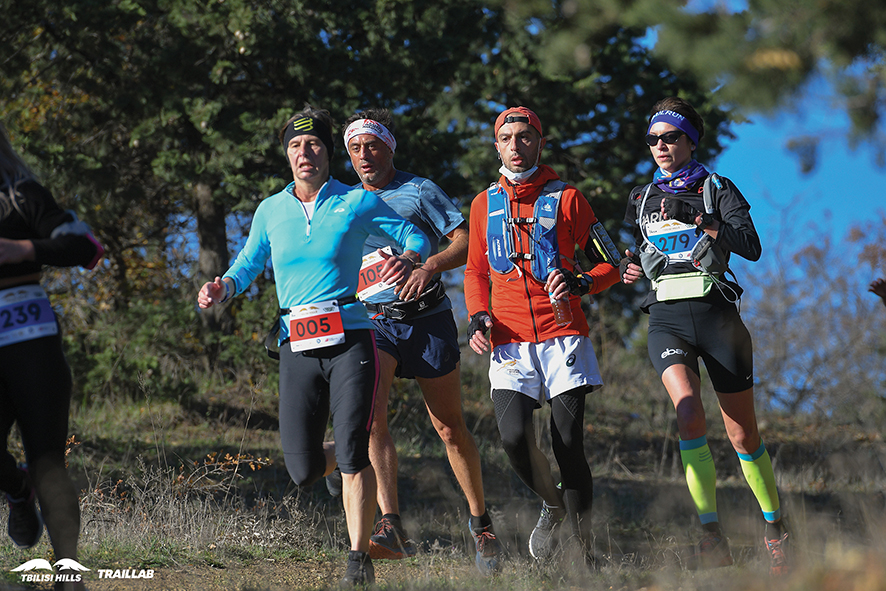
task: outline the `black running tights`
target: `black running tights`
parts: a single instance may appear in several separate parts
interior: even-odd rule
[[[590,467],[585,455],[583,441],[583,420],[585,404],[585,389],[581,388],[558,395],[551,400],[551,430],[553,452],[559,467],[562,492],[557,489],[550,464],[538,447],[532,419],[533,412],[537,407],[537,400],[511,390],[493,390],[492,394],[501,440],[513,468],[522,481],[550,505],[563,507],[565,502],[570,514],[588,522],[593,498],[593,482]]]

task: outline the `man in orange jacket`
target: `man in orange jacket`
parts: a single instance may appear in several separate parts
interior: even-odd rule
[[[582,542],[584,552],[589,552],[593,483],[583,444],[585,395],[603,385],[580,300],[582,294],[600,292],[619,281],[618,269],[605,262],[594,248],[591,227],[597,220],[587,200],[577,189],[561,181],[554,169],[538,163],[545,142],[539,117],[527,107],[511,107],[501,113],[494,124],[495,147],[503,164],[499,181],[472,200],[468,259],[465,274],[465,298],[471,319],[468,331],[469,345],[478,355],[492,350],[489,374],[497,421],[504,448],[516,473],[524,483],[544,500],[541,515],[529,539],[529,552],[537,559],[547,558],[555,551],[557,526],[567,517],[574,535]],[[550,463],[537,446],[531,414],[546,401],[551,405],[551,430],[553,451],[559,465],[560,485],[552,474]],[[567,299],[572,320],[556,319],[552,303]],[[575,259],[576,245],[585,251],[594,267],[583,273]],[[485,337],[488,328],[491,342]]]

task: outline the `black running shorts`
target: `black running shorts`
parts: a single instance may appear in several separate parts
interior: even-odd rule
[[[695,300],[678,300],[653,304],[649,309],[648,353],[653,364],[660,376],[671,365],[683,363],[699,375],[698,357],[703,360],[716,392],[730,393],[743,391],[753,387],[753,351],[751,337],[734,306]]]
[[[354,474],[369,466],[368,444],[377,387],[378,357],[372,330],[346,330],[346,343],[304,352],[293,353],[287,343],[280,350],[280,376],[279,417],[281,441],[287,470],[295,483],[300,486],[307,486],[320,479],[325,469],[323,442],[330,416],[332,420],[338,465],[343,473]]]

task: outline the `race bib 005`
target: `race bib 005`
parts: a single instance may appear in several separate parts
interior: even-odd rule
[[[290,344],[292,352],[296,352],[332,346],[345,342],[345,337],[340,309],[336,300],[327,301],[293,307],[289,314]]]

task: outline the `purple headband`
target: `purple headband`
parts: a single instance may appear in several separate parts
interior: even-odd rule
[[[663,110],[654,114],[651,119],[646,133],[650,133],[651,127],[657,122],[664,122],[672,125],[684,132],[693,143],[698,146],[698,132],[693,125],[689,122],[687,118],[677,112],[669,110]]]

